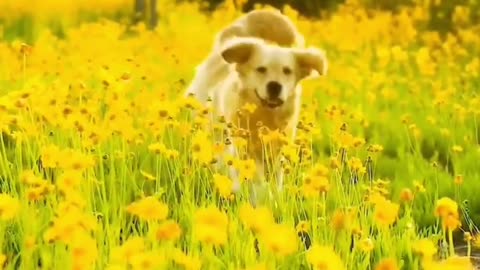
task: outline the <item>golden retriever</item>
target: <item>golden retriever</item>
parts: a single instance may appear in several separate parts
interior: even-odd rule
[[[258,10],[247,13],[217,35],[214,48],[205,61],[197,67],[196,74],[185,94],[194,96],[205,104],[210,100],[216,115],[224,116],[226,121],[233,124],[237,127],[249,131],[249,140],[248,155],[256,161],[256,178],[250,186],[252,204],[257,205],[257,190],[265,183],[265,156],[259,134],[259,126],[286,133],[292,141],[295,136],[297,123],[301,107],[301,95],[302,89],[298,82],[315,73],[325,76],[327,69],[327,59],[324,52],[316,48],[304,48],[304,40],[288,18],[277,11],[271,10]],[[248,116],[248,121],[237,113],[247,104],[256,104],[256,110]],[[235,172],[231,171],[235,193],[240,189],[240,181]],[[277,186],[280,191],[283,185],[283,177],[282,170],[277,168]],[[232,155],[237,154],[233,144],[229,150]],[[279,152],[279,149],[273,149],[274,155]]]

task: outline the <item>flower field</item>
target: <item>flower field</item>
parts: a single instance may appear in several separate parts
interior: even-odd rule
[[[435,15],[429,7],[441,1],[422,1],[394,12],[369,9],[358,1],[349,1],[318,19],[304,17],[287,5],[283,10],[296,24],[310,45],[325,49],[329,62],[329,71],[326,77],[304,81],[303,108],[296,141],[285,143],[281,153],[286,159],[281,168],[286,174],[284,192],[263,200],[261,206],[254,208],[249,204],[247,183],[254,180],[255,163],[247,157],[236,159],[222,153],[227,144],[246,145],[245,134],[230,123],[208,117],[210,108],[202,106],[192,98],[181,98],[197,66],[209,52],[216,32],[239,16],[239,2],[228,1],[210,13],[202,10],[202,4],[161,0],[158,5],[158,26],[152,31],[143,24],[131,25],[130,20],[132,1],[122,0],[68,2],[55,0],[35,1],[1,0],[0,5],[0,264],[6,269],[217,269],[239,270],[250,269],[387,270],[402,269],[411,270],[473,269],[480,242],[480,181],[480,128],[477,122],[480,111],[480,25],[473,20],[478,12],[467,5],[456,7],[451,15],[451,30],[443,32],[429,31],[428,24]],[[228,166],[233,166],[242,176],[242,192],[232,195],[232,180],[228,178]],[[265,146],[285,140],[284,133],[267,129],[261,136]],[[230,142],[221,136],[227,128],[236,134]],[[256,107],[246,106],[241,113],[248,115]],[[218,166],[221,159],[227,160],[227,166]]]

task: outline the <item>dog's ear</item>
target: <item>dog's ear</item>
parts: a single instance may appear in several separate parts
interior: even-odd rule
[[[309,48],[307,49],[298,49],[294,50],[294,54],[296,59],[299,70],[299,78],[302,79],[311,75],[315,71],[321,76],[325,76],[327,72],[328,68],[328,61],[325,52],[315,48]]]
[[[226,44],[221,51],[221,55],[224,60],[228,63],[234,63],[241,64],[247,62],[250,58],[253,53],[255,48],[259,45],[259,41],[255,39],[247,38],[237,38]]]

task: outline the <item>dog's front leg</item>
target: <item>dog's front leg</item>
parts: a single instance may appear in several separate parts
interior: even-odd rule
[[[252,179],[249,183],[250,202],[253,207],[255,207],[260,203],[264,203],[270,194],[265,179],[265,170],[263,162],[256,160],[256,168],[255,179]]]
[[[254,207],[256,207],[260,199],[264,199],[265,191],[266,191],[264,171],[264,166],[262,162],[256,161],[256,169],[255,178],[248,181],[249,200],[251,205]],[[232,187],[232,192],[237,195],[241,190],[241,181],[240,176],[237,170],[233,166],[229,166],[229,175],[233,182]],[[227,152],[230,156],[235,157],[237,156],[236,150],[232,143],[227,149]]]

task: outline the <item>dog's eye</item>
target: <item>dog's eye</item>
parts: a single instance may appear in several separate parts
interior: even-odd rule
[[[266,73],[267,69],[266,67],[262,66],[256,68],[257,72],[262,73],[262,74]]]
[[[284,67],[283,69],[283,73],[286,75],[290,75],[292,72],[292,70],[288,67]]]

